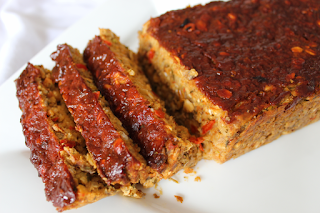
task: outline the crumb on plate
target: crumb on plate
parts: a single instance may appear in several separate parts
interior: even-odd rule
[[[192,168],[185,168],[184,171],[184,173],[189,174],[193,173],[196,174],[196,170],[195,172]]]
[[[160,198],[160,196],[155,193],[153,195],[155,199]]]
[[[173,195],[175,196],[177,201],[181,203],[183,203],[183,197],[177,195]]]
[[[161,196],[163,193],[162,188],[158,186],[157,182],[154,187],[160,194]]]
[[[196,176],[194,180],[197,182],[201,182],[201,177],[197,176],[197,178]]]
[[[179,184],[179,181],[175,179],[171,178],[168,179],[170,180],[178,184]]]

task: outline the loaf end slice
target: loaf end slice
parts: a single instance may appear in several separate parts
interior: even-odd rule
[[[17,96],[22,113],[21,122],[27,146],[31,151],[30,160],[37,170],[45,185],[45,193],[48,201],[51,201],[58,211],[62,211],[79,207],[96,201],[104,197],[114,195],[118,190],[112,186],[108,186],[98,175],[90,161],[84,141],[79,132],[76,131],[74,122],[63,101],[58,88],[51,76],[51,72],[41,66],[35,66],[29,63],[18,79],[16,80]]]

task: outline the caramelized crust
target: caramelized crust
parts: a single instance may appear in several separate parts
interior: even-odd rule
[[[21,119],[23,130],[26,140],[26,145],[30,148],[31,152],[30,160],[38,171],[40,176],[45,184],[45,190],[48,200],[52,201],[55,206],[61,208],[74,202],[76,198],[75,184],[69,171],[61,156],[59,155],[60,149],[59,141],[53,132],[49,124],[45,110],[43,108],[43,101],[38,86],[38,80],[41,74],[40,69],[30,64],[29,63],[26,69],[16,81],[17,87],[17,96],[19,100],[19,105],[23,112]],[[55,187],[57,186],[63,186],[63,188]]]
[[[192,8],[187,8],[183,10],[171,11],[159,17],[151,19],[147,30],[172,56],[177,58],[182,66],[196,71],[195,75],[191,77],[196,87],[215,105],[228,112],[230,122],[240,119],[245,114],[257,115],[263,109],[271,105],[277,105],[288,94],[299,97],[306,97],[319,90],[320,76],[318,70],[320,55],[319,49],[320,37],[319,13],[320,2],[316,0],[304,1],[300,0],[282,1],[270,1],[266,0],[256,1],[234,0],[226,2],[212,2],[204,6],[200,5]]]
[[[108,184],[119,184],[123,186],[128,186],[132,183],[138,183],[141,179],[145,179],[146,173],[145,161],[137,152],[137,148],[131,145],[131,140],[127,137],[126,132],[121,126],[121,124],[114,116],[92,81],[92,78],[81,58],[81,54],[75,49],[65,44],[58,46],[58,51],[52,54],[52,59],[57,62],[53,72],[54,80],[58,83],[60,90],[68,108],[75,120],[77,130],[81,132],[86,141],[87,148],[95,163],[99,174]]]
[[[74,125],[70,114],[66,114],[67,110],[56,87],[53,82],[50,71],[40,66],[34,66],[29,63],[16,82],[19,105],[23,113],[21,118],[21,122],[26,141],[26,145],[30,148],[31,152],[30,160],[36,168],[45,185],[45,192],[48,201],[51,201],[58,211],[61,211],[82,206],[96,201],[106,196],[113,195],[117,191],[115,188],[107,186],[97,174],[90,164],[86,161],[86,150],[82,146],[83,139],[76,134],[72,129]],[[57,108],[61,114],[61,118],[54,112]],[[64,131],[63,129],[66,125],[71,128]],[[66,138],[73,140],[67,140]]]
[[[320,68],[319,70],[320,32],[319,9],[320,2],[315,0],[305,1],[296,0],[284,1],[270,1],[266,0],[256,1],[234,0],[226,2],[212,2],[204,6],[200,5],[190,8],[169,12],[159,17],[153,18],[145,24],[140,35],[139,57],[145,72],[155,91],[166,102],[167,108],[180,124],[187,126],[195,138],[195,143],[202,143],[205,159],[214,159],[221,163],[239,156],[264,144],[268,143],[282,135],[302,127],[319,119]]]
[[[123,123],[133,139],[138,144],[141,149],[141,153],[147,161],[148,165],[160,173],[165,178],[169,177],[180,168],[185,165],[194,165],[197,160],[197,147],[188,141],[189,134],[186,129],[181,130],[184,140],[178,137],[177,129],[182,127],[177,127],[172,118],[167,115],[159,99],[153,94],[150,86],[146,78],[138,66],[137,57],[136,55],[119,42],[119,38],[109,30],[100,29],[100,35],[91,40],[84,52],[84,58],[88,65],[89,69],[94,75],[98,87],[111,104],[113,110]]]
[[[115,57],[114,53],[110,51],[106,43],[97,35],[89,44],[85,52],[84,56],[88,63],[89,69],[93,71],[97,80],[97,84],[105,96],[109,98],[113,104],[116,113],[122,117],[122,122],[129,130],[134,139],[139,142],[139,146],[142,147],[141,153],[146,159],[149,165],[153,168],[160,170],[165,169],[167,158],[165,151],[165,142],[168,140],[173,140],[173,136],[168,134],[165,129],[165,123],[156,117],[155,113],[149,107],[149,102],[141,96],[131,81],[126,75],[124,69]],[[164,116],[164,112],[159,112],[159,116]]]

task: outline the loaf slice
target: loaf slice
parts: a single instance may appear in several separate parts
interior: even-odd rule
[[[21,118],[21,122],[26,141],[26,145],[30,148],[31,152],[30,160],[36,168],[45,185],[45,191],[47,200],[52,202],[59,212],[60,211],[79,207],[96,201],[107,196],[113,195],[118,191],[115,187],[109,186],[100,178],[91,162],[91,159],[87,151],[84,140],[80,134],[75,129],[75,124],[62,99],[57,86],[54,82],[51,76],[51,72],[41,66],[35,66],[29,63],[16,82],[17,90],[17,96],[19,100],[19,105],[23,113]]]
[[[122,126],[120,121],[114,116],[107,103],[94,84],[91,73],[87,70],[86,66],[79,51],[66,44],[58,45],[58,49],[51,56],[56,63],[52,73],[54,79],[58,84],[60,91],[68,109],[74,118],[76,125],[76,129],[81,133],[85,140],[88,151],[99,174],[108,185],[113,185],[118,186],[125,196],[141,197],[142,193],[134,187],[134,184],[145,181],[148,174],[148,168],[144,159],[139,153],[139,148],[133,144],[126,131]]]
[[[275,1],[263,0],[257,1],[234,0],[226,2],[212,2],[204,6],[200,5],[170,12],[152,19],[145,24],[140,35],[139,59],[143,66],[146,74],[157,94],[166,101],[167,107],[180,123],[186,125],[194,136],[194,140],[203,145],[205,159],[213,159],[221,163],[238,156],[272,141],[280,136],[291,132],[316,121],[320,118],[319,88],[320,76],[319,62],[320,58],[320,32],[319,11],[314,9],[320,7],[320,2],[315,0],[305,1],[296,0],[284,1]]]
[[[84,57],[89,69],[93,74],[97,85],[102,93],[110,103],[113,111],[120,119],[134,141],[138,144],[141,149],[140,153],[146,160],[148,165],[162,178],[167,178],[171,176],[179,170],[184,167],[194,166],[201,157],[199,150],[199,145],[193,143],[189,141],[189,134],[186,128],[176,125],[172,117],[167,114],[165,109],[159,98],[153,93],[147,79],[138,64],[137,55],[120,43],[119,38],[114,33],[107,29],[100,29],[100,36],[97,36],[89,42],[84,52]]]

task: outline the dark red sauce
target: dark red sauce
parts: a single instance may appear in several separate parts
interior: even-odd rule
[[[130,181],[137,181],[138,174],[136,170],[140,168],[140,162],[132,156],[124,142],[106,114],[104,112],[98,101],[98,94],[94,93],[86,84],[84,80],[81,76],[77,66],[74,62],[68,45],[59,45],[57,52],[53,53],[51,57],[57,63],[53,71],[53,76],[56,82],[59,82],[60,91],[65,102],[74,119],[78,129],[86,140],[87,149],[92,155],[97,164],[97,168],[101,176],[107,179],[107,184],[130,184]],[[130,173],[130,180],[127,174]]]
[[[150,103],[140,94],[135,86],[127,75],[124,69],[106,43],[97,35],[88,45],[84,52],[84,56],[89,68],[95,77],[98,87],[112,105],[114,111],[128,131],[135,142],[137,142],[141,149],[141,153],[147,161],[148,165],[155,169],[160,170],[164,169],[166,166],[167,157],[165,149],[165,145],[167,141],[174,141],[174,137],[165,131],[165,122],[159,119],[165,116],[162,111],[152,111],[150,107]]]
[[[60,151],[59,139],[55,135],[48,121],[47,115],[44,109],[42,98],[38,88],[38,83],[36,79],[41,77],[40,71],[38,67],[36,67],[29,63],[27,67],[16,81],[17,93],[20,108],[23,112],[21,119],[21,123],[23,127],[23,132],[25,136],[26,144],[31,150],[30,160],[38,171],[39,175],[45,184],[45,192],[48,200],[53,202],[54,207],[62,208],[72,203],[76,200],[76,189],[71,175],[68,169],[59,153]]]
[[[234,0],[229,2],[213,2],[206,5],[169,12],[157,18],[152,18],[148,32],[159,41],[161,45],[174,55],[180,58],[182,64],[189,69],[193,68],[197,70],[199,75],[193,79],[199,89],[215,104],[228,111],[230,115],[235,117],[244,113],[251,113],[256,114],[266,107],[278,104],[285,95],[284,87],[297,84],[295,96],[300,97],[305,97],[319,90],[320,74],[320,0]],[[272,90],[266,91],[266,85],[273,85]]]

